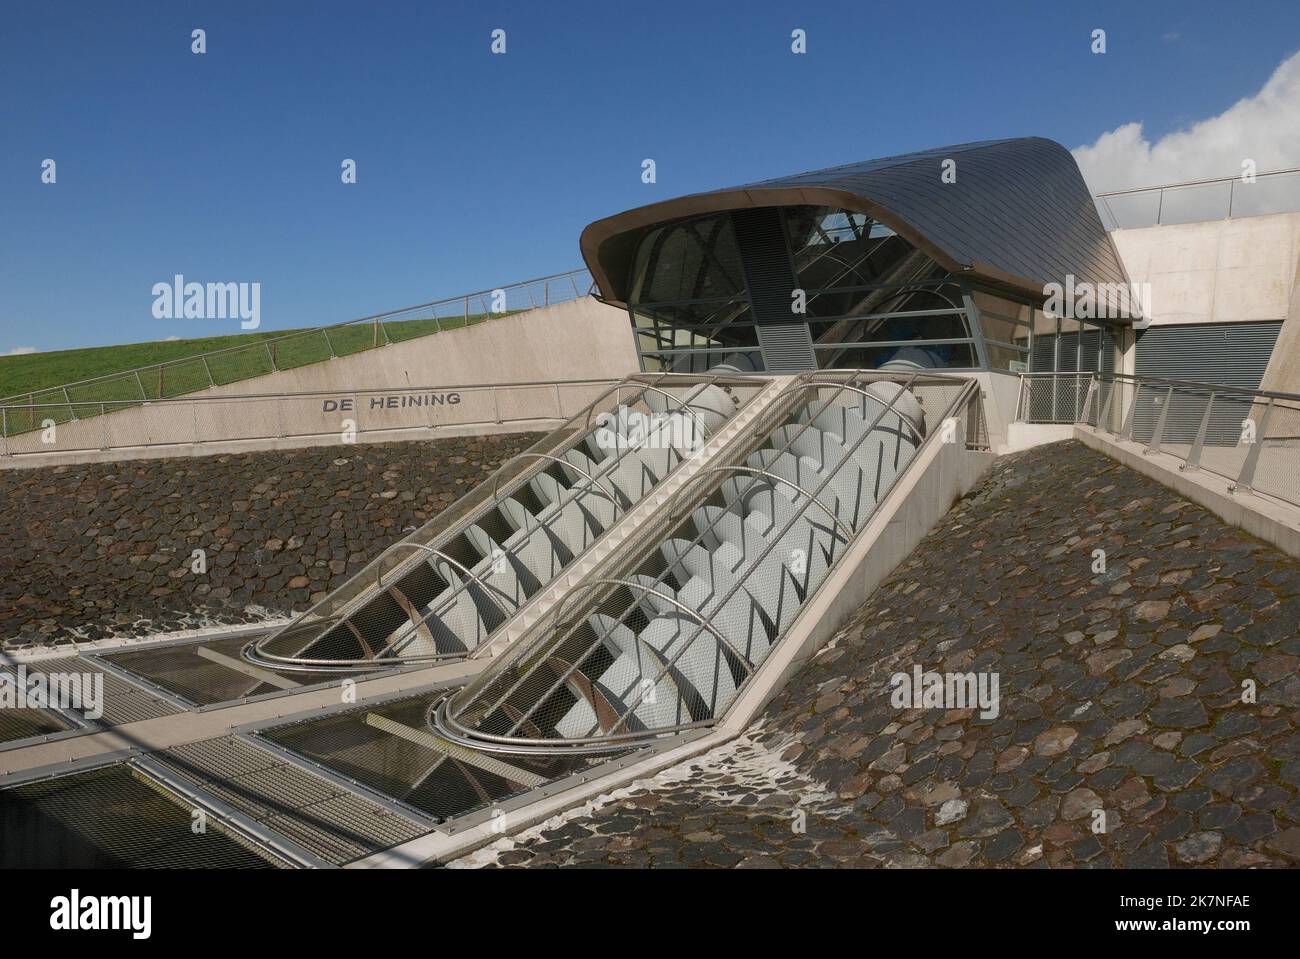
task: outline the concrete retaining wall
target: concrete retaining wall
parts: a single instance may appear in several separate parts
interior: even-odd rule
[[[336,392],[264,397],[199,397],[160,401],[58,425],[50,438],[40,429],[0,439],[0,469],[21,468],[177,456],[204,456],[222,453],[420,439],[554,429],[609,389],[612,379],[592,382],[506,385],[466,389],[426,390],[397,389],[365,393]]]
[[[51,444],[43,443],[39,429],[0,440],[0,466],[18,465],[20,457],[39,455],[46,461],[91,461],[120,458],[114,452],[154,448],[153,456],[196,452],[172,447],[272,440],[275,447],[316,445],[347,430],[349,419],[358,434],[408,430],[408,437],[463,434],[466,425],[481,428],[547,429],[576,412],[600,391],[601,386],[525,386],[507,391],[448,389],[468,384],[522,384],[570,380],[616,380],[639,370],[627,313],[586,297],[294,369],[265,375],[186,395],[184,400],[147,404],[60,424]],[[419,387],[420,394],[353,397],[350,390],[408,390]],[[252,400],[251,395],[320,393],[304,399]],[[74,451],[95,451],[92,457],[53,458]],[[199,449],[205,455],[227,449]]]
[[[1132,282],[1152,284],[1153,324],[1220,323],[1277,320],[1287,317],[1300,254],[1300,214],[1292,213],[1114,231],[1111,235]]]
[[[195,395],[228,395],[398,387],[435,387],[442,384],[505,383],[577,379],[619,378],[639,370],[628,313],[585,297],[367,351],[295,369],[274,373],[211,389]]]

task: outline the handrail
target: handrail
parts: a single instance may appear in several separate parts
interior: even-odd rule
[[[435,385],[405,385],[385,387],[345,388],[326,390],[287,391],[267,393],[243,393],[215,396],[184,395],[146,399],[134,399],[70,401],[43,401],[31,404],[9,404],[0,399],[0,409],[19,411],[35,409],[93,406],[154,406],[166,404],[219,403],[250,400],[302,399],[357,395],[435,392],[443,393],[490,389],[510,389],[605,384],[613,382],[612,376],[561,380],[513,381],[506,382]]]
[[[1300,393],[1296,393],[1258,389],[1250,389],[1206,382],[1176,378],[1094,371],[1090,374],[1095,377],[1138,382],[1156,382],[1177,387],[1192,387],[1224,393],[1235,393],[1260,397],[1300,401]]]
[[[1251,179],[1245,179],[1243,174],[1132,188],[1096,194],[1094,198],[1099,214],[1103,209],[1109,222],[1108,229],[1144,228],[1167,223],[1202,222],[1233,218],[1238,214],[1238,201],[1247,195],[1241,192],[1264,184],[1284,182],[1300,173],[1299,167],[1253,173]],[[1249,216],[1300,212],[1300,199],[1285,194],[1270,196],[1266,194],[1260,208],[1245,214]],[[1213,200],[1224,204],[1219,213],[1208,213],[1205,209],[1187,208],[1170,216],[1167,199],[1174,202],[1192,196],[1206,196],[1206,188],[1216,188],[1207,195]],[[1155,199],[1154,217],[1148,213],[1134,216],[1131,210],[1123,216],[1118,216],[1110,201],[1132,201],[1142,197]],[[1121,212],[1126,209],[1121,202]]]
[[[1177,182],[1099,193],[1095,195],[1098,199],[1117,196],[1149,192],[1180,187],[1190,187],[1241,180],[1241,173],[1228,176]],[[1256,179],[1272,176],[1300,173],[1300,167],[1258,172],[1254,174]]]
[[[1071,404],[1069,422],[1114,435],[1116,441],[1138,443],[1143,456],[1166,454],[1180,460],[1179,471],[1210,473],[1228,480],[1227,491],[1234,493],[1260,493],[1293,506],[1300,506],[1300,488],[1292,461],[1277,459],[1295,451],[1300,435],[1296,417],[1300,414],[1300,394],[1165,377],[1097,371],[1051,375],[1075,378],[1075,397],[1087,378],[1088,390],[1082,404]],[[1037,422],[1026,397],[1029,382],[1044,382],[1023,379],[1017,422]],[[1176,439],[1169,439],[1175,405],[1178,398]],[[1269,435],[1278,415],[1291,417]],[[1145,405],[1140,401],[1147,392],[1156,394]],[[1067,422],[1055,416],[1051,422]],[[1212,430],[1212,417],[1218,424]]]
[[[705,629],[745,667],[747,675],[752,675],[755,667],[705,616],[664,592],[621,577],[598,578],[581,583],[564,595],[557,607],[553,618],[559,622],[572,598],[579,593],[600,585],[617,586],[641,590],[644,595],[653,595],[671,605],[686,617],[696,622],[700,629]],[[513,734],[576,672],[586,656],[577,659],[527,711],[514,721],[510,729],[503,735],[473,733],[488,740],[504,744],[515,742],[545,746],[547,751],[552,751],[557,743],[554,739],[514,738]],[[580,746],[605,742],[605,747],[597,751],[608,751],[608,741],[629,738],[645,738],[646,732],[626,732],[610,736],[565,738],[562,743]],[[627,719],[633,710],[629,708],[620,715],[614,727],[626,726]],[[676,656],[663,667],[657,679],[667,675],[676,661]],[[456,726],[461,733],[471,732],[457,722]],[[610,636],[607,631],[598,638],[602,641]],[[694,636],[685,646],[691,646],[695,640]]]
[[[261,646],[275,635],[269,634],[247,644],[242,651],[243,658],[251,664],[282,671],[312,672],[353,671],[359,667],[368,669],[388,665],[395,666],[412,665],[449,658],[461,658],[459,653],[436,653],[426,656],[377,656],[367,659],[308,659],[299,655],[283,656],[265,651]],[[376,562],[399,548],[424,550],[462,572],[466,577],[462,587],[455,591],[454,596],[458,596],[472,585],[480,586],[506,621],[513,615],[495,594],[501,590],[484,581],[463,564],[439,549],[426,545],[403,540],[390,545],[376,558]],[[382,591],[385,571],[377,566],[376,588]],[[383,653],[392,648],[393,643],[389,641],[379,653]],[[427,622],[428,616],[420,621]]]
[[[589,474],[555,455],[575,448],[587,434],[573,427],[590,420],[592,412],[603,400],[597,398],[569,417],[562,426],[548,434],[533,448],[508,460],[496,469],[491,487],[485,483],[476,488],[484,494],[471,493],[404,539],[384,550],[364,567],[288,623],[257,642],[262,646],[306,630],[315,630],[294,658],[334,626],[348,619],[375,596],[371,568],[380,576],[407,571],[415,566],[413,559],[400,560],[385,572],[381,564],[392,549],[402,545],[433,550],[413,541],[424,532],[431,541],[444,544],[467,528],[501,499],[526,484],[535,473],[526,469],[501,482],[510,465],[523,457],[562,463],[587,476],[595,485],[576,484],[566,491],[557,505],[563,506],[589,491],[611,501],[617,514],[625,511],[619,500]],[[684,375],[661,374],[653,377],[655,382],[682,382],[696,385],[721,384],[751,388],[764,381],[751,378],[699,374]],[[634,374],[600,395],[607,398],[614,389],[624,387],[647,388],[642,379],[648,374]],[[617,460],[634,452],[650,439],[648,434],[641,444],[627,446],[620,449]],[[330,664],[341,667],[356,666],[364,661],[328,660]],[[547,520],[529,529],[529,537],[547,526]],[[412,621],[404,636],[419,627]],[[354,593],[339,600],[340,595],[350,588]],[[412,662],[437,657],[411,657]],[[328,605],[334,606],[333,611],[323,610]],[[539,449],[545,443],[549,453]]]
[[[590,481],[593,490],[611,503],[617,513],[623,511],[622,504],[608,488],[605,484],[600,482],[587,471],[563,458],[548,453],[524,451],[514,456],[502,464],[503,468],[516,460],[529,459],[544,459],[570,468]],[[495,475],[489,501],[496,502],[499,496],[500,470]]]
[[[799,484],[771,472],[741,464],[708,467],[703,473],[740,473],[762,477],[772,482],[789,486],[809,500],[826,514],[845,537],[845,541],[852,539],[853,533],[839,517],[815,495]]]
[[[535,284],[571,278],[590,272],[584,267],[564,272],[511,283],[504,286],[462,294],[329,324],[289,331],[276,336],[253,339],[249,342],[207,351],[143,366],[29,391],[0,398],[0,406],[24,397],[34,398],[39,394],[62,391],[108,381],[134,377],[143,373],[157,371],[250,349],[252,347],[268,349],[274,344],[323,332],[328,338],[328,331],[368,323],[381,324],[386,320],[419,310],[434,309],[439,306],[466,302],[465,316],[468,316],[468,301],[490,295],[497,290],[507,291],[527,288]],[[432,319],[439,320],[435,313]]]

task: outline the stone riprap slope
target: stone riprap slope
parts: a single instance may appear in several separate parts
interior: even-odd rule
[[[1300,570],[1297,563],[1102,455],[1071,441],[1000,459],[978,489],[958,504],[850,623],[783,691],[748,735],[598,804],[477,852],[457,864],[728,866],[1144,867],[1294,865],[1300,858]],[[1000,680],[1000,714],[986,720],[970,709],[910,709],[891,706],[891,677],[916,665],[940,672],[996,673]],[[1258,688],[1255,704],[1241,701],[1246,679]],[[1106,572],[1093,573],[1094,550],[1105,550]]]
[[[298,450],[0,471],[0,638],[9,647],[172,631],[219,623],[241,623],[302,610],[327,590],[338,585],[389,544],[450,505],[511,456],[535,442],[539,434],[525,433],[420,442],[333,446]],[[194,549],[207,551],[207,573],[197,576],[190,569]]]

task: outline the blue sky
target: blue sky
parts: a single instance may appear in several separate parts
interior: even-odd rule
[[[1151,140],[1223,112],[1258,91],[1300,43],[1300,3],[1259,0],[1242,16],[1219,2],[771,2],[315,3],[46,3],[5,5],[0,28],[0,353],[238,332],[238,320],[155,320],[151,287],[179,273],[199,282],[261,282],[263,329],[330,322],[576,267],[580,229],[594,218],[670,196],[907,150],[978,139],[1034,134],[1077,147],[1134,120]],[[807,30],[808,54],[790,53],[790,30]],[[507,30],[507,55],[491,55],[489,34]],[[342,159],[358,161],[358,183],[340,183]],[[193,28],[207,30],[207,54],[190,53]],[[41,161],[57,160],[57,184],[40,183]],[[1107,30],[1107,54],[1090,52],[1090,32]],[[641,183],[641,160],[656,159],[657,184]]]

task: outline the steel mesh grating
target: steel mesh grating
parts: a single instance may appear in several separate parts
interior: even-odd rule
[[[467,814],[590,767],[597,761],[582,757],[524,756],[508,755],[497,759],[463,749],[437,736],[428,725],[429,708],[444,695],[427,693],[264,730],[259,735],[314,762],[443,822]]]
[[[241,652],[248,642],[246,638],[233,638],[174,644],[102,654],[104,659],[197,706],[213,705],[328,681],[336,677],[329,674],[278,671],[250,665],[242,660]]]
[[[64,731],[70,727],[54,714],[43,709],[0,709],[0,743],[8,743],[32,737],[48,735]]]
[[[78,656],[42,660],[27,664],[28,675],[63,673],[101,674],[103,678],[103,715],[95,722],[102,726],[116,726],[175,714],[182,711],[172,704],[103,669],[91,660]]]
[[[13,707],[0,709],[0,743],[10,743],[29,738],[49,735],[65,731],[72,728],[71,724],[55,712],[44,708]],[[14,673],[0,668],[0,683],[8,684],[11,691],[16,692],[18,681]]]
[[[429,828],[346,790],[266,750],[236,737],[221,737],[180,746],[153,755],[156,762],[191,781],[256,822],[339,866],[425,834]]]
[[[207,818],[206,831],[194,832],[193,806],[130,764],[118,764],[0,790],[0,866],[7,868],[274,868],[285,864],[242,837],[223,829],[214,816]]]

